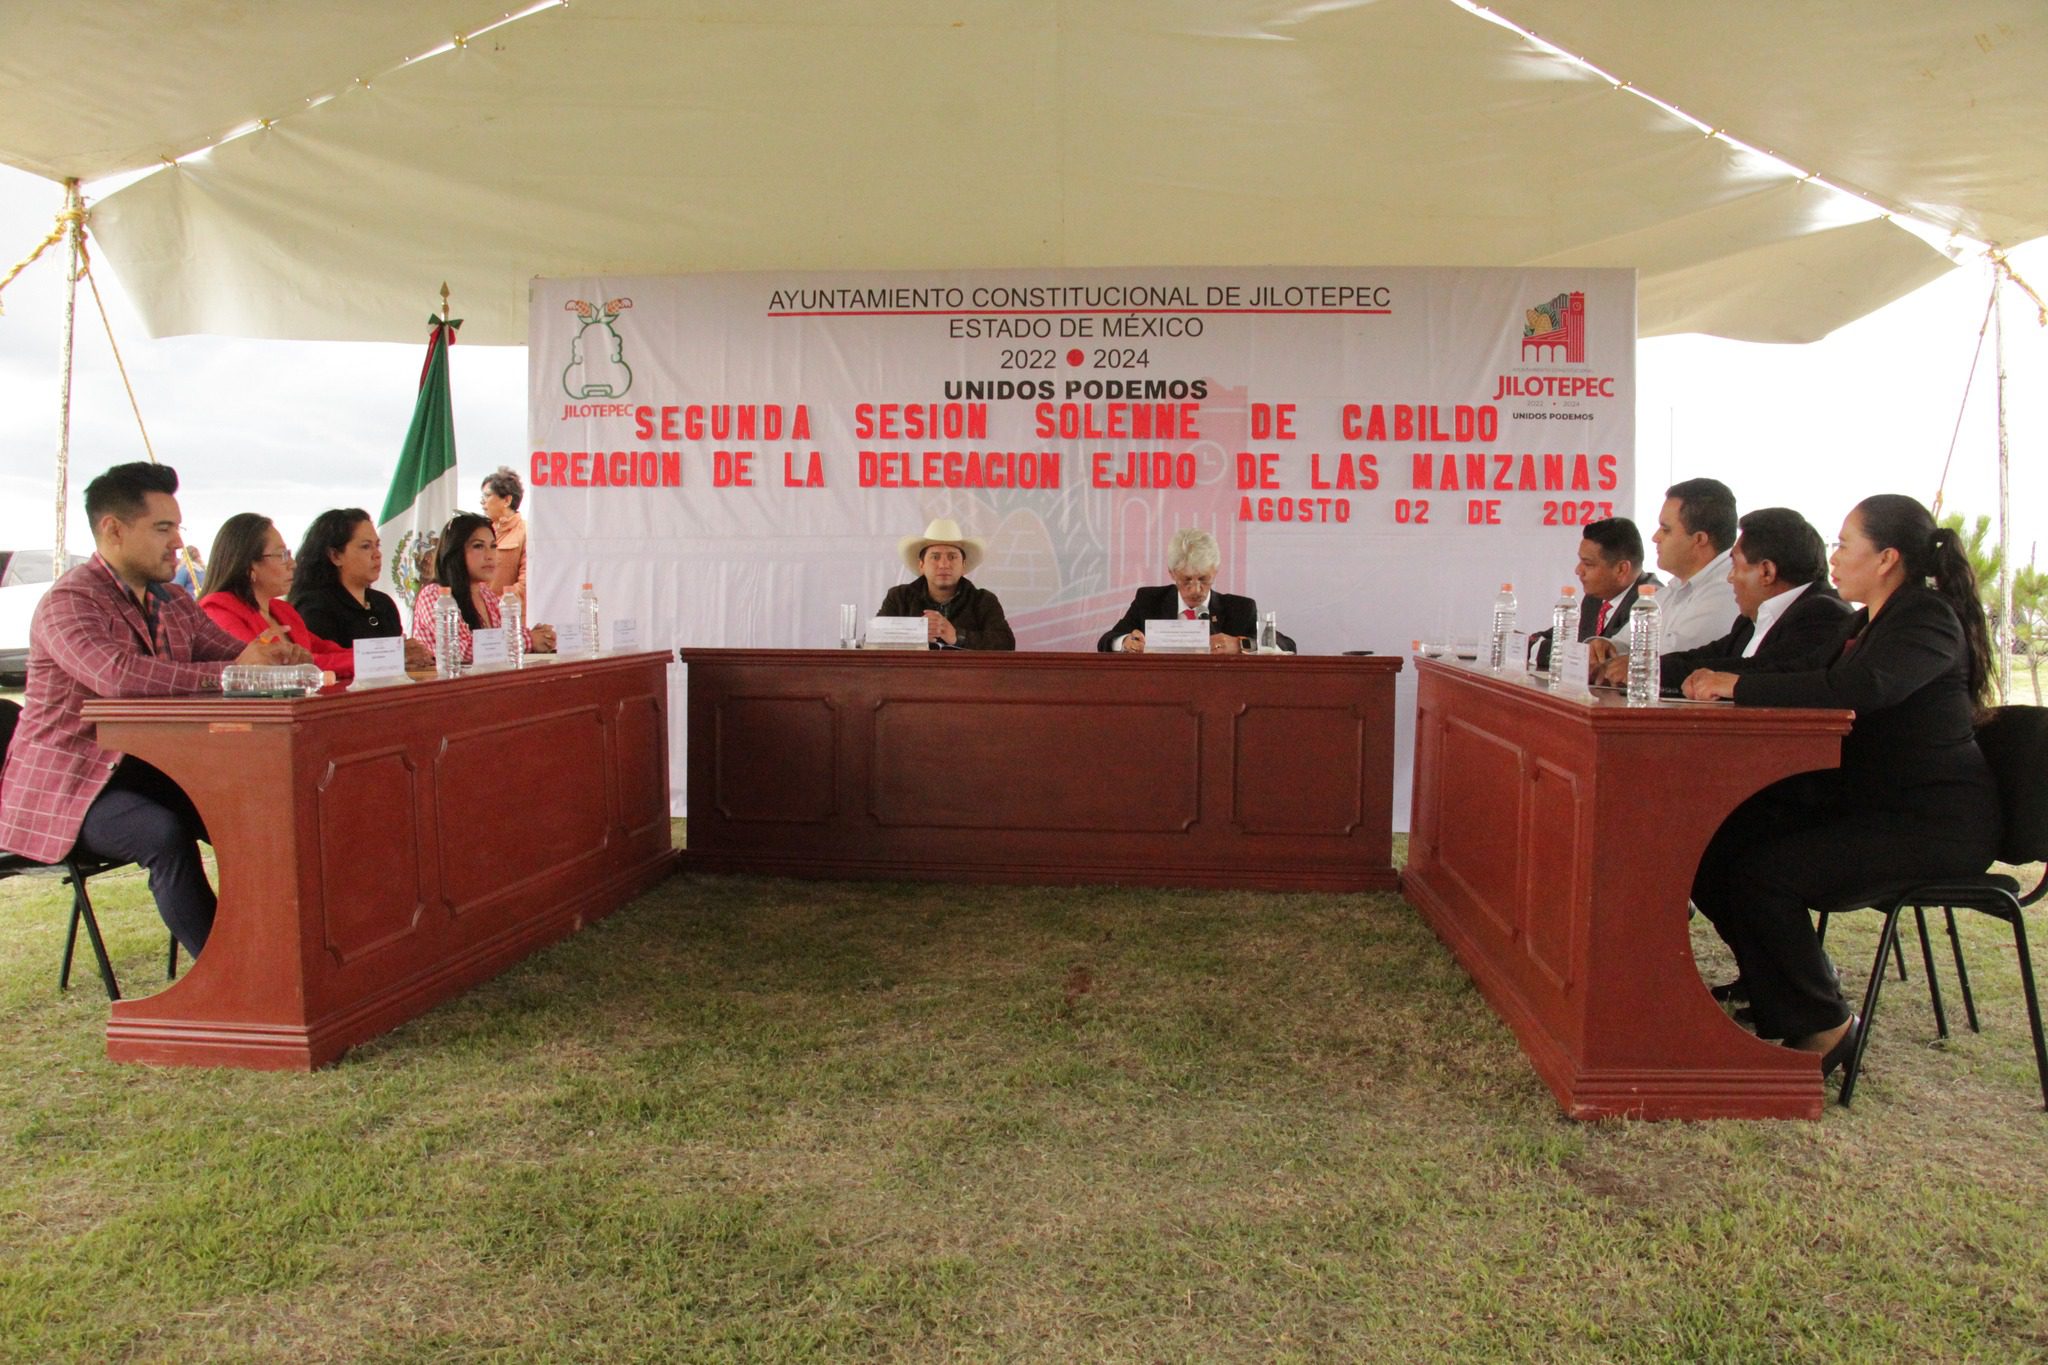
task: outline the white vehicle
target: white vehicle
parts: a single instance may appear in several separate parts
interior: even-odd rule
[[[18,688],[25,685],[31,620],[34,610],[52,583],[52,560],[49,550],[0,550],[0,687]],[[83,556],[67,555],[67,568],[83,562]]]

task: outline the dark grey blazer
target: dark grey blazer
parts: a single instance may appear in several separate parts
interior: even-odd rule
[[[1172,584],[1159,587],[1140,588],[1120,620],[1098,639],[1097,650],[1103,652],[1112,651],[1120,637],[1142,628],[1150,620],[1179,617],[1183,609],[1177,588]],[[1210,616],[1210,633],[1235,635],[1256,647],[1258,630],[1258,614],[1255,599],[1212,590],[1207,608]]]
[[[1613,639],[1625,633],[1631,611],[1639,596],[1638,587],[1645,583],[1658,586],[1659,581],[1655,574],[1645,573],[1614,599],[1615,605],[1604,628],[1597,632],[1600,638]],[[1578,639],[1584,641],[1594,638],[1601,603],[1599,599],[1585,598],[1581,600]],[[1549,668],[1551,632],[1546,629],[1529,635],[1532,666],[1540,670]]]

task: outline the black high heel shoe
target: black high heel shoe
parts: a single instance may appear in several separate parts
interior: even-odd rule
[[[1860,1015],[1853,1015],[1840,1039],[1821,1057],[1821,1074],[1824,1079],[1846,1064],[1853,1054],[1861,1033],[1862,1023]]]
[[[1726,983],[1710,987],[1710,996],[1718,1002],[1725,1003],[1732,1001],[1749,1001],[1749,992],[1746,982],[1740,976]]]

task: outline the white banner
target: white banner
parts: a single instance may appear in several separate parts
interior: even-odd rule
[[[835,647],[842,601],[870,614],[890,585],[908,580],[895,543],[944,515],[990,543],[972,581],[1000,596],[1022,649],[1090,650],[1142,585],[1165,583],[1164,545],[1180,526],[1211,528],[1223,549],[1217,588],[1253,596],[1308,653],[1407,653],[1413,640],[1479,639],[1501,581],[1515,582],[1525,630],[1541,629],[1576,560],[1579,524],[1633,507],[1634,272],[1335,267],[761,274],[535,280],[530,331],[529,559],[534,621],[565,620],[582,581],[595,583],[606,613],[635,617],[648,646]],[[683,798],[683,716],[671,716],[674,792]],[[1406,788],[1412,706],[1404,702],[1397,774]]]

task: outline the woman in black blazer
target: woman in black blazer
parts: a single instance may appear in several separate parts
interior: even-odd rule
[[[1696,699],[1731,698],[1739,705],[1847,708],[1856,712],[1838,769],[1800,775],[1762,791],[1734,811],[1710,844],[1695,881],[1693,900],[1733,949],[1760,1034],[1821,1055],[1824,1074],[1847,1060],[1861,1022],[1853,1016],[1811,925],[1809,908],[1894,881],[1982,873],[1995,857],[2003,817],[1991,773],[1974,739],[1974,726],[1990,696],[1991,648],[1974,574],[1955,532],[1937,527],[1923,505],[1900,494],[1865,499],[1847,516],[1830,562],[1841,596],[1865,608],[1846,619],[1842,634],[1818,652],[1765,671],[1736,674],[1700,670],[1685,681],[1685,694]]]

